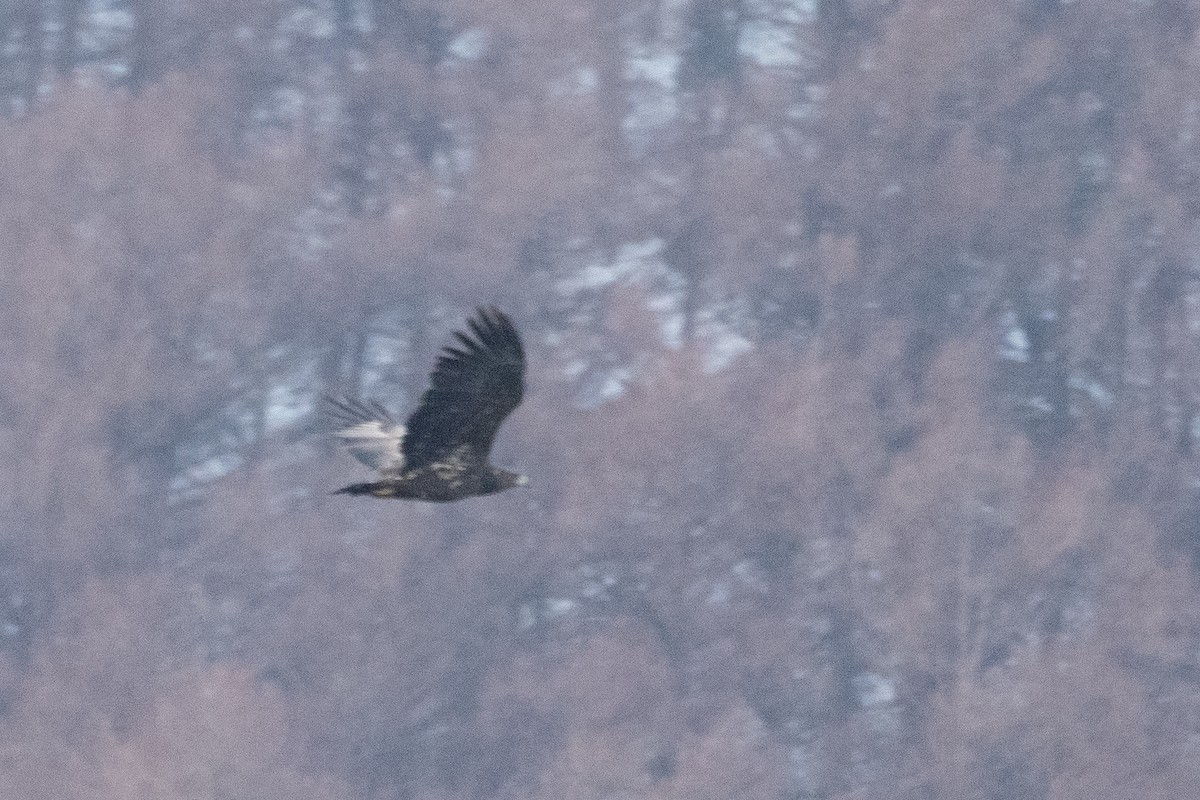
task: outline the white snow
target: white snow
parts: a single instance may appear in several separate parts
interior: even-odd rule
[[[857,674],[851,679],[851,683],[857,694],[860,705],[864,708],[871,708],[890,704],[896,701],[897,692],[894,680],[878,674],[869,672]]]
[[[315,401],[311,388],[315,384],[317,367],[315,359],[308,359],[286,368],[276,381],[268,387],[263,403],[263,427],[265,432],[271,432],[294,425],[311,413],[315,405]]]
[[[580,387],[576,397],[576,407],[583,409],[593,409],[622,396],[626,392],[628,384],[634,376],[634,370],[628,367],[616,366],[605,370],[597,371],[587,378]]]
[[[595,69],[580,66],[571,70],[564,75],[551,81],[548,87],[548,92],[551,97],[561,97],[584,96],[594,92],[599,86],[599,76]]]
[[[1026,331],[1019,325],[1016,313],[1010,310],[1005,312],[1000,323],[1005,330],[1001,343],[998,348],[998,356],[1005,360],[1021,363],[1027,363],[1030,359],[1029,349],[1030,345]]]
[[[486,29],[478,27],[472,27],[463,32],[450,42],[447,49],[452,56],[465,61],[477,60],[486,54],[490,46],[490,39]]]
[[[625,78],[629,84],[628,95],[630,110],[621,124],[632,147],[643,148],[648,144],[657,131],[671,124],[679,115],[679,105],[676,97],[677,83],[676,76],[680,61],[679,53],[673,49],[661,44],[631,46],[625,65]]]

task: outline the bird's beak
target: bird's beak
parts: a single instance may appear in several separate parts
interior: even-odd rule
[[[529,479],[527,475],[521,474],[516,477],[515,482],[515,486],[525,486],[529,484]]]

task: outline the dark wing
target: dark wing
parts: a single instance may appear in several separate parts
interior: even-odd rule
[[[418,407],[408,419],[402,446],[405,469],[419,468],[443,459],[462,445],[469,445],[472,457],[485,463],[500,424],[521,403],[524,387],[525,357],[520,337],[508,316],[494,308],[481,309],[467,323],[472,335],[456,332],[457,345],[446,347],[439,357]]]
[[[326,396],[324,411],[336,424],[334,434],[340,441],[345,450],[361,462],[385,474],[398,473],[404,464],[400,446],[406,432],[404,426],[397,424],[385,408],[373,401],[366,401],[349,398],[338,399]]]

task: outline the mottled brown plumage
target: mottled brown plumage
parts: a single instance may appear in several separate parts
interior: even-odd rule
[[[352,455],[381,473],[377,481],[351,484],[334,493],[390,498],[450,501],[498,492],[527,482],[526,476],[491,466],[490,451],[501,422],[520,404],[524,389],[525,356],[521,339],[510,319],[496,308],[481,309],[467,323],[471,333],[453,332],[458,343],[444,348],[430,377],[430,383],[406,425],[398,425],[380,404],[358,400],[328,400],[330,412],[342,425],[335,433]]]

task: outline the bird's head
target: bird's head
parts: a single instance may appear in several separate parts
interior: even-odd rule
[[[492,473],[493,481],[493,486],[488,493],[497,492],[517,486],[525,486],[529,484],[529,479],[527,475],[502,469],[494,469]]]

